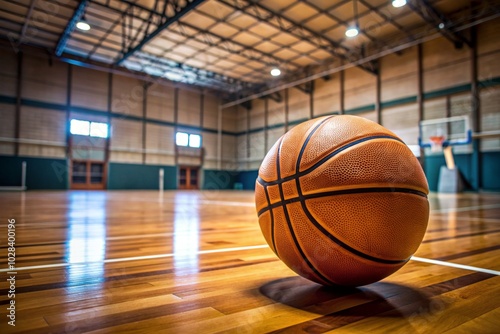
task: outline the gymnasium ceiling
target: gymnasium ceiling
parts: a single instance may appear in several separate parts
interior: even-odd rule
[[[467,47],[470,42],[468,27],[498,17],[500,13],[500,1],[428,0],[409,0],[403,7],[395,8],[389,0],[205,0],[0,0],[0,35],[16,48],[33,46],[44,49],[49,55],[79,65],[125,71],[157,80],[167,80],[200,89],[217,92],[230,101],[285,85],[294,86],[307,92],[307,81],[353,64],[368,72],[376,74],[378,69],[377,58],[383,54],[398,52],[401,46],[416,44],[439,34],[458,47]],[[352,25],[359,26],[359,35],[350,38],[345,35],[346,29]],[[83,19],[92,27],[89,31],[82,31],[75,27],[77,22]],[[271,77],[270,72],[275,66],[281,70],[281,76]]]

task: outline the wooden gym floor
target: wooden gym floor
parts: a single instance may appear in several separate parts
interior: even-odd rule
[[[500,320],[500,194],[430,195],[432,213],[426,236],[414,259],[396,273],[380,282],[354,289],[335,289],[322,287],[299,277],[278,260],[265,243],[259,228],[253,204],[253,192],[208,192],[186,191],[165,192],[161,197],[158,192],[130,191],[125,192],[69,191],[50,192],[0,193],[1,239],[0,301],[1,305],[0,333],[122,333],[129,332],[162,333],[214,333],[223,332],[246,333],[282,332],[299,333],[350,332],[395,333],[498,333]],[[6,314],[9,303],[7,279],[7,219],[15,219],[16,256],[15,293],[15,327],[10,326]]]

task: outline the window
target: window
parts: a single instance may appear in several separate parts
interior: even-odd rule
[[[176,135],[176,145],[179,146],[187,146],[195,148],[200,148],[201,146],[201,136],[197,134],[190,134],[182,132],[177,132]]]
[[[104,123],[84,121],[82,120],[72,119],[70,122],[70,130],[71,134],[76,135],[88,136],[104,138],[108,138],[108,124]]]
[[[89,123],[88,121],[84,121],[73,119],[72,119],[70,123],[70,130],[71,134],[78,135],[89,136]]]

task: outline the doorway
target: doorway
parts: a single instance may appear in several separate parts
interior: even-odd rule
[[[199,189],[199,167],[180,166],[182,167],[179,167],[179,189]]]
[[[72,160],[71,173],[71,189],[80,189],[84,190],[99,189],[105,189],[106,178],[105,176],[106,166],[105,162],[100,161],[84,160]]]

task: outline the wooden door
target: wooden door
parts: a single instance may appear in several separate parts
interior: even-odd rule
[[[84,160],[72,160],[71,175],[71,189],[82,189],[86,190],[97,189],[105,189],[106,177],[106,166],[105,162],[100,161]]]
[[[179,189],[199,189],[199,183],[198,185],[199,175],[199,167],[194,167],[182,166],[180,167],[179,168]]]

